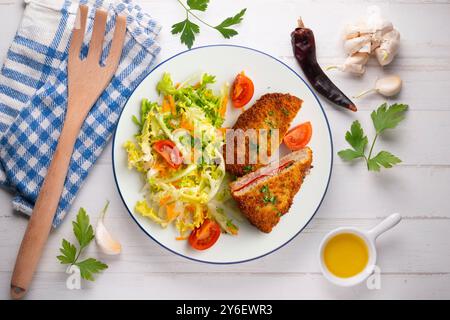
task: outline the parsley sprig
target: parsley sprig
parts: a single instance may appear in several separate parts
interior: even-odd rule
[[[73,227],[73,231],[78,242],[79,248],[65,239],[62,240],[62,245],[60,249],[61,255],[57,256],[57,258],[61,264],[76,265],[80,270],[80,274],[83,279],[94,281],[93,274],[97,273],[109,267],[106,264],[93,258],[88,258],[82,261],[79,261],[80,256],[83,251],[91,242],[94,238],[94,233],[92,225],[90,224],[89,217],[84,208],[80,208],[75,221],[72,222]]]
[[[203,20],[195,13],[192,11],[197,11],[206,12],[210,0],[187,0],[186,6],[181,0],[177,0],[181,6],[186,10],[186,19],[173,25],[171,31],[173,35],[181,33],[180,39],[182,43],[186,45],[190,50],[195,40],[195,36],[200,32],[200,27],[189,19],[190,15],[205,25],[220,32],[224,38],[230,38],[238,34],[236,30],[230,27],[240,23],[247,9],[243,9],[235,15],[224,20],[219,24],[215,26],[208,23]]]
[[[408,106],[404,104],[394,104],[388,107],[386,103],[384,103],[376,110],[371,113],[372,122],[376,131],[376,134],[372,142],[368,155],[366,156],[365,151],[368,144],[368,139],[363,130],[360,123],[357,120],[352,123],[350,130],[346,132],[345,138],[352,148],[339,151],[338,154],[343,160],[349,161],[360,158],[364,158],[367,164],[368,171],[380,171],[381,166],[385,168],[390,168],[402,161],[399,158],[387,151],[380,151],[376,156],[372,156],[374,146],[379,136],[387,129],[394,129],[405,117],[405,111],[407,110]]]

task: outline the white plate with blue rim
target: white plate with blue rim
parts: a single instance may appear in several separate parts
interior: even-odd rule
[[[121,197],[130,215],[144,233],[167,250],[186,258],[202,262],[217,264],[226,264],[246,262],[265,256],[279,249],[297,236],[305,227],[317,212],[325,196],[331,175],[333,155],[332,139],[328,122],[324,111],[318,99],[303,78],[287,65],[268,54],[246,47],[230,45],[211,45],[197,48],[177,54],[155,67],[136,88],[130,97],[121,114],[113,141],[113,168],[115,180]],[[289,93],[303,100],[302,107],[291,125],[293,126],[309,120],[312,124],[313,134],[309,145],[313,151],[313,168],[295,197],[291,208],[269,234],[263,233],[244,219],[236,222],[240,228],[237,236],[223,234],[211,249],[200,251],[191,248],[187,241],[175,240],[179,234],[174,225],[163,228],[134,211],[135,203],[143,198],[142,190],[144,182],[140,174],[134,170],[129,170],[127,166],[127,154],[122,145],[138,132],[136,125],[131,121],[133,115],[139,115],[141,99],[146,98],[152,101],[160,101],[156,88],[157,83],[165,72],[170,73],[175,82],[181,82],[195,74],[206,72],[217,77],[213,89],[218,91],[225,82],[232,83],[236,75],[243,70],[254,81],[255,93],[248,106],[252,105],[263,94],[272,92]],[[224,127],[231,127],[242,112],[229,106],[227,112]],[[289,151],[282,145],[280,149],[281,156]]]

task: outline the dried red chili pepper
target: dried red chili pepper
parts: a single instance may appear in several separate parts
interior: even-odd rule
[[[334,104],[344,107],[352,111],[357,111],[355,104],[331,81],[321,68],[317,61],[316,56],[315,40],[314,35],[311,29],[305,28],[301,19],[299,19],[298,26],[291,34],[291,40],[294,53],[296,59],[308,80],[314,88],[316,90],[322,95]]]

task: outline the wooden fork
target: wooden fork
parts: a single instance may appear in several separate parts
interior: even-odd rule
[[[34,209],[20,247],[11,281],[11,297],[15,299],[21,298],[26,294],[50,232],[53,219],[60,199],[74,146],[82,125],[90,109],[108,84],[117,69],[123,46],[126,29],[126,18],[118,15],[109,54],[103,67],[100,64],[107,18],[107,12],[100,10],[96,11],[92,36],[87,57],[83,60],[79,59],[84,36],[88,11],[88,7],[81,5],[79,10],[69,50],[68,65],[68,105],[63,127],[59,138],[57,147],[35,204]]]

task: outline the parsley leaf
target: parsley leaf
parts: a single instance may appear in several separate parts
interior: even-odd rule
[[[73,226],[73,231],[79,243],[81,249],[87,246],[94,238],[94,232],[92,226],[90,225],[89,218],[84,208],[80,208],[75,221],[72,222]]]
[[[83,251],[91,242],[94,238],[94,233],[93,228],[89,221],[89,217],[84,208],[80,208],[77,215],[76,220],[72,222],[73,226],[73,231],[79,244],[79,250],[76,246],[65,239],[62,240],[62,244],[59,250],[61,254],[57,256],[57,258],[61,264],[75,265],[79,267],[81,277],[87,280],[94,281],[93,274],[105,269],[109,266],[93,258],[89,258],[79,262],[78,259]]]
[[[181,33],[180,40],[184,44],[190,49],[191,49],[195,40],[195,35],[200,32],[200,27],[189,19],[191,16],[205,25],[220,32],[222,36],[228,39],[238,34],[238,32],[230,27],[240,23],[243,19],[246,9],[242,9],[239,13],[222,21],[219,25],[215,26],[208,23],[203,20],[192,11],[199,11],[206,12],[210,0],[187,0],[187,6],[181,0],[177,0],[180,5],[186,10],[186,19],[180,22],[173,24],[172,27],[171,33],[175,35]]]
[[[352,148],[339,151],[338,154],[343,160],[350,161],[359,158],[363,158],[366,160],[368,171],[380,171],[380,167],[391,168],[402,161],[400,159],[389,152],[385,151],[380,151],[376,156],[372,157],[372,152],[376,141],[379,135],[387,129],[394,129],[405,117],[405,111],[407,110],[408,106],[404,104],[394,104],[388,107],[386,103],[383,103],[378,109],[373,111],[371,114],[372,121],[376,131],[376,134],[371,145],[368,156],[366,156],[365,151],[368,141],[367,137],[364,132],[358,120],[353,122],[349,132],[347,130],[345,137],[346,140]]]
[[[241,11],[234,16],[233,17],[229,17],[227,18],[214,28],[217,30],[223,35],[223,37],[228,39],[238,34],[239,33],[235,30],[228,27],[241,23],[239,22],[241,22],[246,11],[246,9],[242,9]]]
[[[62,255],[57,256],[57,259],[60,260],[61,264],[72,264],[75,262],[76,258],[76,254],[77,250],[75,246],[65,239],[63,239],[62,242],[62,247],[59,249],[62,254]]]
[[[98,273],[103,270],[108,268],[108,266],[100,261],[97,260],[93,258],[88,258],[88,259],[75,263],[75,265],[79,267],[81,276],[82,278],[87,280],[94,281],[93,275],[94,273]]]
[[[362,154],[351,149],[346,149],[338,152],[338,154],[342,159],[346,161],[350,161],[359,158],[364,157],[364,154]]]
[[[396,127],[405,117],[404,112],[407,110],[408,106],[404,104],[394,104],[388,107],[386,103],[382,104],[377,110],[372,112],[371,115],[372,120],[377,133],[378,134],[382,132],[387,129],[391,129]]]
[[[190,50],[193,45],[195,38],[195,34],[197,34],[201,31],[198,25],[192,22],[187,18],[187,19],[183,21],[173,25],[171,30],[172,34],[177,34],[181,32],[181,36],[180,38],[182,43],[185,44]]]
[[[371,171],[380,171],[380,166],[382,166],[385,168],[391,168],[392,166],[401,162],[401,160],[397,157],[390,153],[386,151],[381,151],[374,157],[368,160],[368,169]]]
[[[345,137],[346,141],[354,148],[352,149],[346,149],[338,152],[338,154],[342,159],[347,161],[352,160],[358,158],[364,157],[365,148],[368,142],[367,136],[364,135],[364,132],[359,122],[360,121],[355,120],[352,124],[350,131],[347,131]]]
[[[351,127],[350,131],[347,131],[345,138],[348,143],[352,146],[355,151],[361,154],[365,154],[364,153],[365,148],[368,143],[368,138],[364,134],[364,132],[358,120],[354,121]]]
[[[206,11],[207,7],[209,3],[209,0],[188,0],[187,3],[187,4],[191,10]]]

